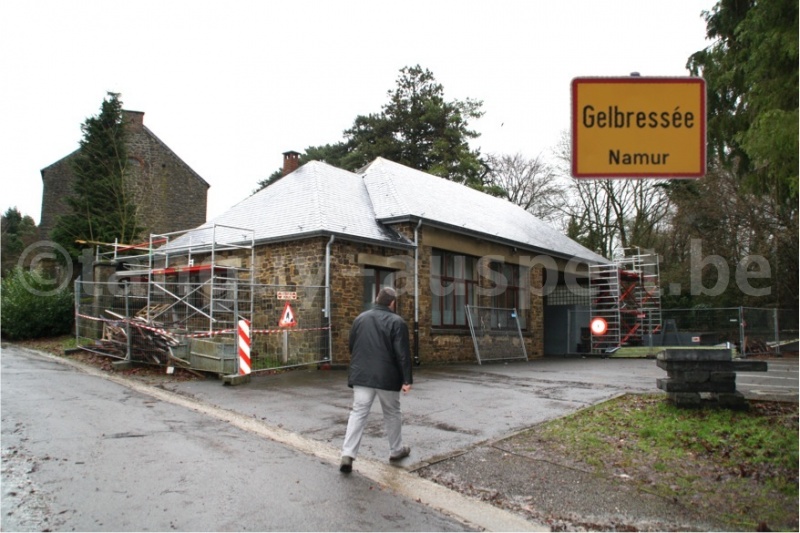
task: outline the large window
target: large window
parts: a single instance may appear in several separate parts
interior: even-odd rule
[[[431,261],[431,282],[432,306],[431,311],[433,327],[467,327],[466,305],[476,305],[477,271],[477,259],[470,256],[460,255],[440,250],[433,250]]]
[[[493,285],[491,306],[498,308],[516,309],[520,327],[525,330],[527,324],[526,311],[529,306],[528,276],[529,269],[518,265],[492,261],[490,266]],[[504,323],[508,320],[501,316],[499,320],[501,327],[512,327],[514,323]]]

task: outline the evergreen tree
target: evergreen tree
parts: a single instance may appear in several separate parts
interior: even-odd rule
[[[482,102],[469,99],[445,101],[443,86],[436,82],[432,72],[418,66],[401,68],[396,89],[388,91],[389,101],[379,113],[357,116],[352,126],[344,131],[345,140],[331,144],[308,147],[300,159],[301,164],[313,160],[321,160],[337,167],[352,171],[358,170],[379,156],[407,166],[501,196],[506,193],[486,183],[487,167],[479,151],[470,149],[469,141],[478,137],[478,133],[469,128],[469,121],[482,116]],[[259,189],[281,178],[277,172],[259,183]]]
[[[8,209],[2,216],[0,225],[2,236],[1,240],[2,250],[0,254],[2,258],[2,276],[5,277],[17,263],[25,247],[33,243],[36,239],[37,229],[34,220],[28,215],[23,216],[21,212],[15,207]]]
[[[692,55],[687,65],[693,75],[701,75],[706,81],[708,92],[708,131],[710,163],[721,165],[735,172],[747,185],[760,192],[774,192],[788,203],[797,204],[798,191],[798,0],[773,0],[766,2],[751,0],[720,0],[710,12],[705,12],[708,38],[714,40],[714,44]]]
[[[122,114],[122,104],[117,93],[108,93],[98,116],[88,118],[81,127],[84,136],[80,143],[80,148],[70,163],[74,176],[73,194],[65,199],[71,211],[59,218],[51,234],[51,238],[60,244],[76,258],[80,252],[80,246],[74,241],[81,240],[112,243],[116,240],[121,243],[135,242],[142,230],[137,221],[135,204],[125,185],[125,172],[127,163],[126,130]]]
[[[350,151],[345,157],[345,165],[350,168],[358,168],[378,157],[383,157],[410,167],[457,182],[481,188],[486,170],[479,152],[470,149],[468,143],[470,139],[478,138],[479,134],[469,128],[469,121],[481,117],[483,113],[480,109],[482,102],[468,99],[464,101],[445,101],[443,85],[436,82],[432,72],[418,66],[401,68],[396,88],[388,93],[389,101],[380,113],[357,117],[352,127],[344,132]]]
[[[706,80],[708,111],[708,174],[731,175],[737,179],[733,186],[747,211],[754,211],[751,224],[745,232],[736,233],[736,258],[746,255],[759,255],[769,258],[773,283],[772,303],[777,306],[798,308],[798,122],[798,0],[720,0],[710,12],[705,12],[708,36],[715,44],[692,55],[687,65],[693,75],[701,75]]]

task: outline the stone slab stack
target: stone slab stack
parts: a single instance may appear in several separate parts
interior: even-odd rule
[[[709,400],[723,407],[735,409],[747,409],[748,405],[742,394],[736,390],[736,371],[767,371],[767,363],[763,361],[754,361],[732,360],[731,349],[689,349],[666,349],[657,355],[657,366],[667,371],[668,378],[657,379],[657,387],[667,393],[669,401],[680,407],[699,407],[703,405],[704,400]]]

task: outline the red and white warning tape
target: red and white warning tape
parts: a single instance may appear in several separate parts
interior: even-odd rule
[[[182,333],[172,332],[163,328],[157,328],[128,319],[109,319],[80,314],[76,314],[76,317],[85,319],[111,323],[123,323],[130,322],[136,327],[170,336],[179,336],[189,338],[213,337],[214,336],[236,334],[239,329],[226,329],[197,333]],[[250,330],[250,334],[272,334],[290,331],[296,332],[303,331],[313,331],[330,330],[329,326],[314,328],[300,328],[294,327],[290,328],[268,329],[254,329]],[[248,328],[250,323],[248,322]]]

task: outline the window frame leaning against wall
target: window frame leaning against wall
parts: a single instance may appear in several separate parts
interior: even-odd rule
[[[431,327],[442,329],[468,329],[465,305],[476,305],[479,285],[478,280],[478,257],[462,254],[434,248],[431,253],[430,294],[431,298]]]

